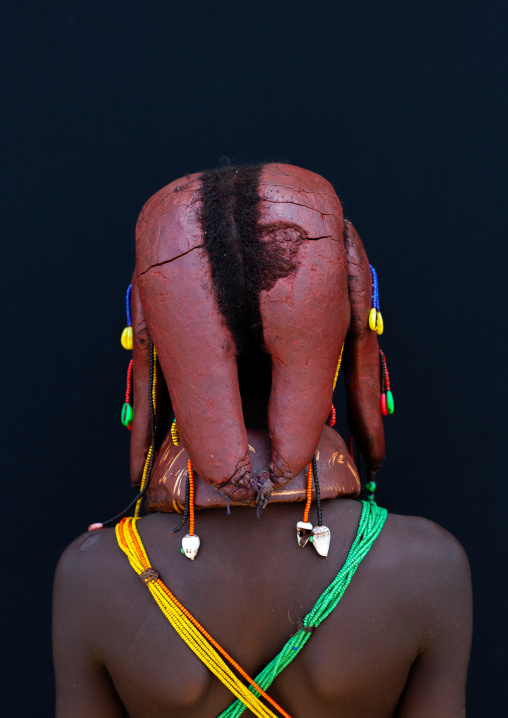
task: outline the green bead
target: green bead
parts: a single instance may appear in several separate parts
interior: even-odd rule
[[[125,402],[122,408],[121,415],[121,421],[123,425],[127,427],[131,424],[133,416],[133,408],[129,403]]]
[[[371,482],[367,482],[365,485],[366,490],[373,493],[375,491],[376,487],[376,482],[374,481],[369,481]]]
[[[310,536],[308,540],[310,543],[313,543],[313,538],[315,537],[311,536]]]
[[[393,395],[391,391],[387,391],[386,395],[387,407],[389,415],[394,413],[394,402]]]

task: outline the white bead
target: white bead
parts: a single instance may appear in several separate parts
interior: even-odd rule
[[[298,521],[297,526],[297,538],[298,544],[302,547],[306,545],[310,537],[310,533],[313,528],[312,524],[308,522]]]
[[[313,529],[312,533],[313,537],[313,544],[317,552],[322,556],[326,557],[328,554],[330,544],[330,540],[331,536],[329,528],[325,526],[318,526]]]
[[[182,547],[185,554],[189,559],[194,560],[197,555],[200,545],[200,538],[196,535],[192,535],[187,534],[182,540]]]

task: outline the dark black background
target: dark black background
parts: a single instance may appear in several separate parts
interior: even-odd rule
[[[222,154],[241,162],[279,158],[321,173],[333,183],[378,272],[386,330],[382,340],[391,375],[397,413],[387,419],[387,458],[379,475],[377,500],[391,511],[423,515],[445,526],[463,542],[471,561],[475,596],[475,631],[469,683],[469,715],[499,715],[506,668],[505,493],[506,344],[505,235],[507,93],[505,69],[506,12],[504,3],[366,1],[242,3],[71,1],[63,3],[18,2],[3,11],[2,151],[5,183],[2,192],[2,437],[2,526],[3,598],[12,599],[3,613],[2,641],[9,662],[6,699],[15,715],[53,715],[53,689],[50,644],[51,579],[60,551],[89,524],[115,513],[129,498],[128,435],[119,420],[128,356],[118,341],[124,325],[124,293],[132,272],[134,225],[141,206],[154,191],[181,175],[216,165]]]

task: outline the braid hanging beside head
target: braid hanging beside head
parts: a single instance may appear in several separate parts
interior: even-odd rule
[[[156,404],[155,400],[156,394],[157,368],[157,352],[150,338],[150,372],[148,392],[149,396],[150,427],[151,441],[144,465],[140,489],[138,493],[128,504],[123,510],[106,521],[99,523],[94,523],[89,526],[88,531],[93,530],[114,525],[120,520],[127,515],[130,510],[135,506],[135,516],[139,517],[142,500],[149,485],[152,470],[155,458],[156,442],[156,425],[155,420]]]

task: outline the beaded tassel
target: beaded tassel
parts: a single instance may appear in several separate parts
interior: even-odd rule
[[[189,511],[190,484],[189,479],[189,475],[187,471],[186,487],[185,490],[185,503],[182,518],[178,526],[173,529],[172,533],[173,535],[177,533],[182,529],[185,524],[188,517]]]
[[[145,461],[140,489],[138,493],[121,512],[104,522],[91,524],[88,528],[89,531],[113,525],[126,516],[129,511],[135,506],[135,517],[139,516],[140,507],[142,499],[149,485],[151,473],[155,457],[156,432],[155,419],[155,414],[156,376],[156,371],[157,353],[150,339],[150,377],[148,390],[149,394],[150,427],[151,429],[151,443]]]
[[[317,516],[318,526],[322,526],[322,511],[320,491],[318,477],[317,462],[316,455],[314,455],[311,463],[312,467],[312,471],[314,484],[316,495],[316,500]]]
[[[194,502],[194,479],[192,465],[190,459],[188,461],[188,476],[189,494],[188,507],[190,523],[189,532],[182,540],[182,548],[181,550],[189,559],[194,560],[197,555],[200,545],[200,539],[194,532],[194,513],[195,509]]]
[[[133,346],[133,332],[132,328],[131,307],[131,290],[132,286],[131,283],[128,287],[126,294],[126,307],[127,325],[124,329],[121,336],[121,343],[123,347],[127,350],[132,350]]]
[[[312,536],[313,527],[311,523],[308,521],[312,495],[312,482],[313,478],[312,471],[312,464],[309,462],[307,469],[307,480],[306,503],[304,513],[303,521],[297,521],[297,540],[299,546],[304,547]]]
[[[343,356],[344,349],[345,343],[343,343],[339,357],[337,366],[334,378],[333,387],[332,391],[334,391],[336,387],[337,382]]]
[[[171,431],[171,435],[174,446],[178,446],[180,442],[180,438],[178,428],[176,422],[176,418],[175,418],[172,423],[170,431]]]
[[[319,487],[316,455],[308,465],[307,474],[307,494],[305,507],[303,521],[297,522],[297,539],[299,546],[304,547],[308,542],[312,543],[319,554],[325,557],[328,555],[331,534],[329,528],[322,525],[322,513],[320,491]],[[312,495],[312,484],[313,480],[315,485],[317,510],[318,525],[315,527],[308,521]]]
[[[366,469],[364,460],[358,447],[357,452],[356,466],[357,464],[361,487],[360,492],[361,500],[374,501],[374,494],[376,487],[376,482],[372,480],[370,481],[366,481]],[[348,449],[350,454],[354,462],[354,437],[350,433]]]
[[[367,501],[372,502],[376,501],[374,495],[376,488],[376,482],[373,480],[367,480],[367,469],[365,459],[358,448],[358,457],[357,462],[361,485],[361,499]]]
[[[333,387],[332,392],[335,390],[341,365],[344,349],[345,344],[343,343],[339,357],[333,383]],[[336,411],[334,406],[332,402],[332,404],[329,419],[329,426],[332,427],[336,424]]]
[[[311,463],[312,471],[316,494],[317,518],[318,525],[313,528],[311,541],[319,555],[326,557],[328,555],[331,533],[328,527],[322,525],[322,512],[320,492],[317,467],[317,459],[315,454]]]
[[[131,431],[131,427],[133,415],[133,408],[131,404],[132,373],[133,367],[133,360],[131,359],[128,366],[127,374],[126,387],[125,402],[122,408],[121,417],[121,423],[125,426]]]
[[[378,335],[382,335],[384,328],[384,322],[380,311],[379,296],[379,290],[377,274],[373,266],[369,264],[372,276],[372,307],[369,314],[369,326],[371,330],[376,331]]]
[[[381,389],[381,396],[380,401],[381,411],[384,416],[394,413],[394,402],[393,395],[391,391],[389,374],[384,353],[380,348]]]
[[[140,495],[137,501],[134,516],[139,517],[143,497],[149,484],[152,470],[155,458],[156,430],[155,415],[156,417],[156,393],[157,371],[157,353],[153,344],[150,339],[150,377],[148,390],[149,394],[150,427],[151,435],[151,444],[145,462],[140,489]]]
[[[369,481],[365,483],[366,499],[369,501],[374,501],[374,494],[376,487],[376,482],[374,481]]]
[[[334,405],[332,404],[329,420],[329,426],[332,427],[335,425],[336,421],[336,411]]]

